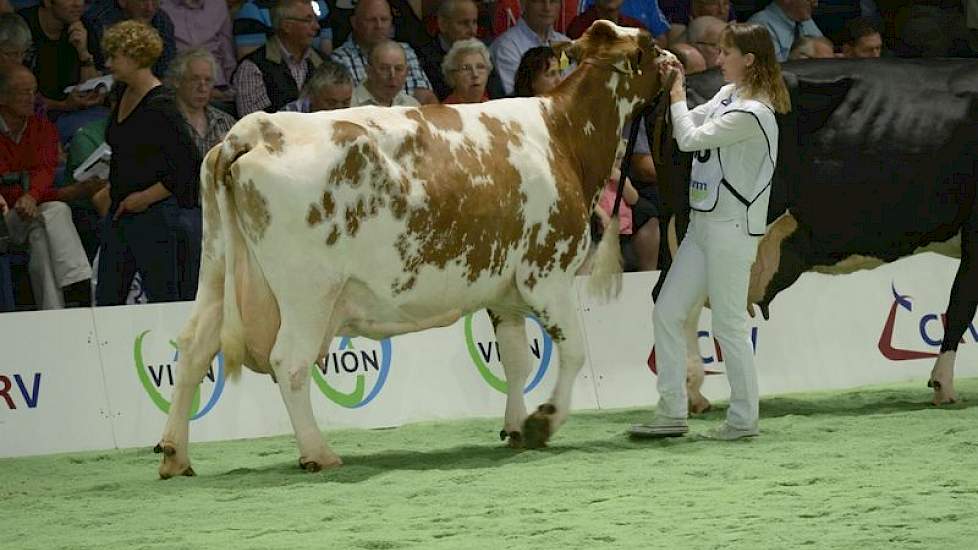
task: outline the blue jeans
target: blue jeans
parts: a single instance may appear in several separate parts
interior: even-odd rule
[[[180,227],[180,210],[175,199],[169,198],[152,205],[143,212],[136,214],[127,214],[114,221],[112,217],[119,205],[114,203],[103,220],[96,292],[97,306],[121,305],[125,303],[134,276],[137,271],[141,274],[143,288],[149,302],[164,302],[181,300],[177,256]]]

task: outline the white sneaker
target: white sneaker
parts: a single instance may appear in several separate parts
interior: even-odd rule
[[[723,423],[703,434],[704,438],[717,440],[730,441],[751,437],[755,437],[759,435],[759,429],[756,425],[751,428],[738,428],[730,425],[725,420]]]
[[[629,428],[628,432],[631,436],[641,438],[652,438],[679,437],[685,435],[689,430],[686,418],[675,418],[656,415],[651,423],[634,425]]]

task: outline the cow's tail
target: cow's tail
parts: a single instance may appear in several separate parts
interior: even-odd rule
[[[221,221],[219,230],[224,238],[225,267],[223,313],[223,319],[220,336],[226,376],[231,379],[239,379],[246,354],[245,332],[239,305],[236,278],[236,268],[243,241],[237,221],[236,210],[234,203],[234,177],[231,170],[236,160],[254,147],[255,143],[247,139],[249,132],[241,132],[240,123],[231,130],[218,150],[218,157],[212,176],[212,184],[219,187]]]
[[[613,216],[605,229],[603,235],[592,260],[592,267],[588,287],[590,294],[606,301],[619,295],[622,285],[623,259],[619,242],[620,216]]]

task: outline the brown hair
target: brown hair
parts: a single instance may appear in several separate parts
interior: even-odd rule
[[[142,68],[151,67],[161,55],[163,48],[163,42],[158,32],[147,24],[134,20],[126,20],[112,26],[107,30],[102,40],[102,48],[106,58],[118,53],[125,55],[134,61]]]
[[[751,23],[735,23],[728,24],[721,33],[720,44],[724,47],[737,49],[743,54],[753,54],[755,60],[746,70],[743,84],[749,97],[767,96],[777,113],[786,113],[791,109],[789,94],[782,78],[780,65],[777,60],[769,31],[763,26]]]

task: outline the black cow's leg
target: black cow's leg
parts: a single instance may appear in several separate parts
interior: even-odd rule
[[[947,324],[940,354],[932,371],[928,386],[934,388],[933,404],[938,405],[946,403],[954,403],[957,399],[953,385],[953,371],[956,351],[963,334],[974,317],[978,306],[978,210],[963,224],[961,239],[961,261],[951,291],[948,307],[946,313]]]

